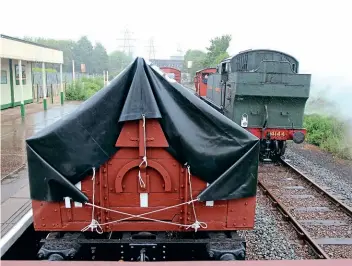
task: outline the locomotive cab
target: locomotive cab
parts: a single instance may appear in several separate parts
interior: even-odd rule
[[[194,83],[196,91],[197,94],[202,97],[206,96],[206,93],[208,81],[210,76],[218,70],[215,68],[205,68],[207,69],[203,69],[196,72],[196,74],[194,78]]]
[[[224,84],[228,81],[229,75],[231,71],[231,69],[230,60],[225,60],[227,61],[222,62],[219,69],[220,69],[221,79],[221,83]]]
[[[165,75],[172,79],[174,79],[176,82],[181,83],[181,71],[175,68],[167,67],[160,67],[160,70],[165,73]]]

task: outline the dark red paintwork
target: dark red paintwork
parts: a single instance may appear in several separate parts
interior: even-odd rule
[[[196,93],[201,96],[206,96],[207,90],[207,86],[206,79],[207,81],[206,75],[211,75],[211,74],[216,72],[216,68],[205,68],[207,69],[203,69],[196,72],[196,77],[195,75],[194,80],[196,91]]]
[[[174,74],[174,77],[170,77],[174,79],[179,83],[181,83],[181,71],[177,69],[169,67],[160,67],[160,68],[164,73],[169,74],[167,73]]]
[[[142,189],[138,181],[138,170],[144,154],[144,140],[143,121],[127,121],[115,145],[120,148],[112,158],[97,171],[95,179],[95,204],[104,207],[132,214],[141,214],[185,202],[190,200],[188,177],[186,168],[173,158],[166,150],[168,143],[158,121],[153,119],[146,121],[147,168],[141,168],[141,176],[146,185],[145,189]],[[225,230],[252,229],[254,225],[256,198],[255,197],[224,201],[215,201],[213,206],[206,206],[206,202],[196,202],[195,206],[198,220],[207,223],[207,228],[202,230]],[[92,206],[75,207],[71,201],[71,208],[66,208],[64,202],[56,203],[32,200],[34,228],[39,231],[79,231],[90,223],[92,216]],[[145,220],[141,218],[135,218],[103,226],[104,231],[174,231],[193,230],[180,226]],[[194,223],[194,218],[191,204],[186,204],[181,206],[155,213],[146,217],[183,224],[190,224]],[[128,217],[125,215],[95,208],[95,219],[102,223]],[[192,176],[192,194],[194,198],[208,185],[196,176]],[[93,182],[91,176],[87,176],[81,183],[82,191],[88,196],[90,204],[92,201],[92,188]],[[148,207],[140,207],[140,193],[148,193]]]

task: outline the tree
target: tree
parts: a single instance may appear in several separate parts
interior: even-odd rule
[[[63,51],[63,59],[64,57],[63,70],[65,72],[72,72],[72,60],[76,61],[75,62],[75,71],[80,72],[81,64],[85,64],[87,73],[102,74],[104,70],[107,70],[109,65],[109,58],[106,51],[105,47],[99,42],[96,43],[94,49],[92,44],[87,37],[88,36],[83,36],[76,42],[72,40],[65,40],[47,39],[39,37],[24,37],[24,41],[25,40],[48,46],[49,47]],[[55,64],[51,67],[59,71],[59,66]],[[41,63],[39,63],[35,65],[35,67],[41,68]]]
[[[24,37],[24,40],[30,41],[63,51],[63,57],[64,61],[63,66],[63,71],[66,72],[71,72],[72,70],[72,61],[74,58],[74,51],[76,44],[77,43],[72,40],[65,40],[47,39],[39,37]],[[40,63],[36,66],[41,68],[41,63]],[[58,68],[58,65],[53,67]]]
[[[187,51],[184,57],[184,64],[183,66],[184,72],[188,72],[191,76],[192,79],[195,75],[196,71],[197,71],[203,68],[203,61],[204,61],[206,57],[206,53],[202,52],[204,51],[196,50],[191,50],[191,49]],[[191,69],[188,69],[187,66],[188,61],[192,61],[192,65]]]
[[[78,40],[77,44],[74,49],[75,65],[75,69],[81,69],[81,64],[85,64],[86,72],[87,73],[93,73],[92,59],[93,51],[93,46],[92,44],[87,37],[88,36],[83,36]]]
[[[210,40],[211,45],[207,48],[208,52],[207,53],[204,61],[203,62],[204,67],[214,67],[218,64],[224,59],[230,56],[227,52],[227,50],[230,44],[232,38],[231,35],[222,35],[224,36],[214,38]]]
[[[93,73],[103,73],[104,70],[108,70],[108,68],[109,58],[105,48],[104,47],[100,42],[97,42],[94,48],[92,55],[92,69]]]
[[[132,62],[133,58],[131,55],[127,55],[127,54],[121,51],[113,51],[113,52],[109,54],[109,73],[114,76],[115,76],[121,72],[126,66]]]

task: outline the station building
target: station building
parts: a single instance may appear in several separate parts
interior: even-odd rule
[[[61,65],[60,69],[62,74],[63,55],[62,51],[51,48],[35,43],[12,37],[4,35],[0,35],[0,54],[1,76],[1,80],[0,84],[1,88],[1,110],[21,105],[21,113],[24,112],[24,104],[33,103],[32,74],[32,63],[37,62],[42,62],[43,72],[45,74],[45,63],[52,63]],[[46,99],[44,99],[45,103],[46,105]]]

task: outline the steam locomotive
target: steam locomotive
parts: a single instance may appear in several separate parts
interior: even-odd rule
[[[260,50],[246,50],[220,62],[215,73],[208,76],[206,93],[196,90],[199,97],[223,114],[256,136],[261,140],[260,158],[264,161],[276,161],[285,153],[286,141],[291,140],[298,144],[303,143],[307,131],[303,127],[303,119],[306,102],[309,96],[311,78],[311,74],[299,74],[299,61],[292,56],[280,51],[259,49]],[[196,74],[195,84],[197,89],[201,73]]]

